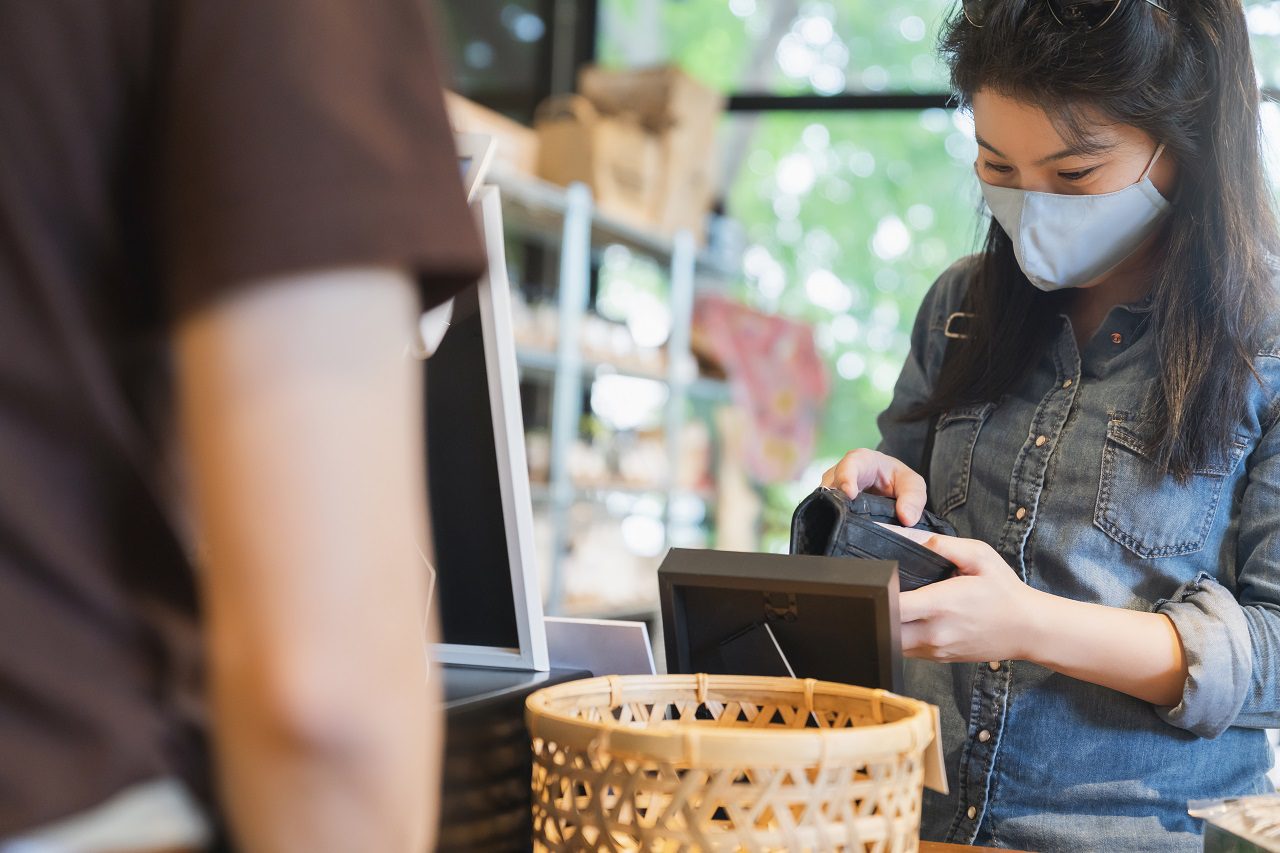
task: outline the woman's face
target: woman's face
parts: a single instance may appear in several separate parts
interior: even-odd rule
[[[1096,194],[1117,191],[1138,182],[1156,150],[1157,142],[1140,129],[1129,125],[1108,123],[1101,119],[1088,130],[1099,149],[1087,154],[1077,150],[1060,135],[1047,114],[1039,107],[984,89],[973,96],[973,111],[979,152],[975,167],[981,180],[997,186],[1059,194]],[[1149,176],[1164,198],[1172,198],[1177,169],[1174,159],[1166,153],[1156,163]]]

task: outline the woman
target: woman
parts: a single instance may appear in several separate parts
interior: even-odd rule
[[[1262,727],[1280,725],[1280,334],[1275,308],[1276,230],[1260,160],[1257,89],[1240,0],[972,0],[950,22],[943,41],[955,88],[975,119],[979,150],[975,168],[993,218],[983,252],[954,266],[930,289],[915,323],[911,352],[880,425],[882,445],[849,453],[823,480],[852,494],[863,488],[898,498],[901,521],[914,523],[927,499],[965,538],[933,537],[926,544],[958,565],[959,576],[900,597],[909,691],[940,706],[951,794],[925,800],[923,837],[1034,850],[1201,850],[1200,825],[1186,815],[1187,800],[1264,792],[1272,757]]]

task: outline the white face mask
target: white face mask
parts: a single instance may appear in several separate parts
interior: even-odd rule
[[[1063,195],[995,186],[979,179],[988,208],[1012,241],[1016,259],[1031,283],[1045,292],[1081,286],[1110,271],[1132,254],[1156,229],[1171,207],[1148,178],[1164,147],[1161,143],[1137,183],[1115,192],[1090,195]]]

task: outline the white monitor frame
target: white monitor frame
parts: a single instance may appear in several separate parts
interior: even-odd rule
[[[497,145],[495,138],[491,135],[471,133],[459,133],[454,136],[459,159],[468,163],[462,177],[466,198],[469,204],[474,203],[492,164]]]
[[[520,397],[520,387],[511,314],[511,295],[506,265],[501,203],[498,188],[484,185],[471,206],[482,234],[487,256],[487,272],[478,283],[478,296],[503,513],[503,525],[510,562],[512,592],[519,647],[514,648],[440,643],[429,649],[432,659],[443,663],[542,671],[550,669],[534,543],[533,519]],[[456,567],[440,567],[444,571],[457,571]]]

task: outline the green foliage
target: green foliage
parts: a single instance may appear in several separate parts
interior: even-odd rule
[[[769,72],[765,76],[767,90],[778,94],[824,90],[821,75],[816,82],[798,71],[805,61],[802,55],[806,50],[817,63],[839,67],[850,90],[938,92],[945,89],[945,74],[933,50],[940,21],[954,6],[954,0],[915,0],[884,3],[867,0],[677,0],[604,0],[601,7],[604,23],[599,51],[601,62],[614,65],[627,64],[639,51],[651,53],[640,60],[645,62],[672,61],[710,85],[727,92],[738,92],[752,70],[749,66],[756,44],[768,35],[774,13],[795,11],[793,19],[782,22],[782,33],[790,34],[777,51],[768,51]],[[660,43],[636,45],[655,29],[660,36]]]
[[[924,111],[780,113],[726,118],[725,131],[748,133],[747,155],[728,192],[727,209],[747,234],[746,277],[739,292],[747,303],[810,321],[832,376],[832,393],[819,438],[818,457],[830,461],[852,447],[876,445],[875,415],[883,409],[908,348],[908,334],[924,290],[949,263],[973,248],[978,201],[970,173],[973,149],[948,111]],[[855,90],[940,91],[946,86],[934,53],[937,26],[951,4],[948,0],[883,5],[860,0],[799,4],[799,15],[784,24],[778,49],[769,53],[773,92],[810,91],[823,80],[821,66],[837,67]],[[750,0],[691,0],[657,3],[638,0],[606,2],[602,61],[619,65],[635,55],[635,42],[610,42],[610,33],[643,33],[659,15],[665,58],[724,91],[737,91],[756,42],[766,35],[773,6],[762,0],[752,15],[734,15],[752,7]]]

